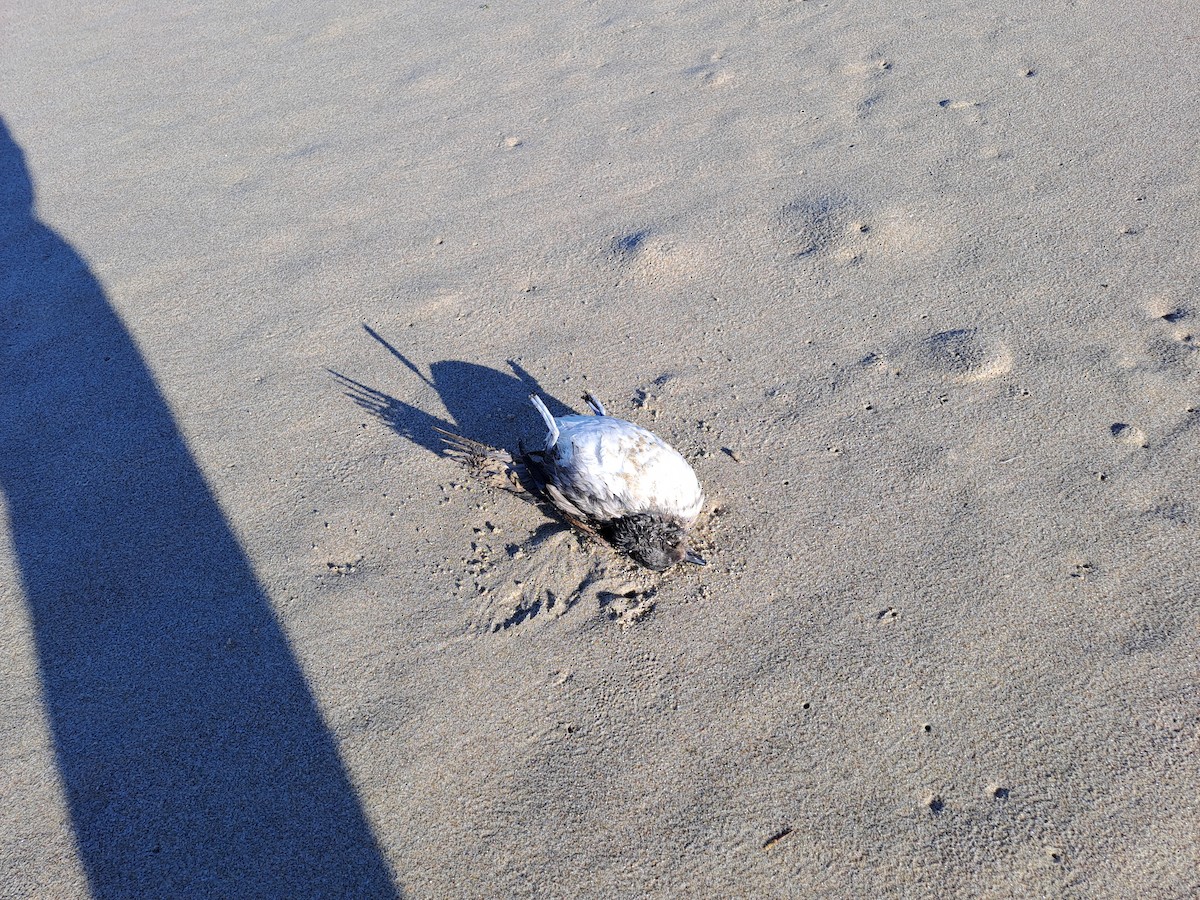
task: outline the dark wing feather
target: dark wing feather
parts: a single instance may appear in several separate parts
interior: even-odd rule
[[[447,445],[446,454],[463,462],[476,475],[490,479],[494,486],[516,493],[527,493],[532,492],[527,482],[528,478],[523,462],[515,461],[508,452],[451,432],[436,426],[432,426],[442,437],[443,443]]]
[[[598,524],[594,522],[566,498],[556,485],[554,475],[556,462],[544,451],[532,451],[522,453],[521,460],[529,477],[529,486],[539,495],[550,503],[571,526],[607,544],[608,542],[598,529]]]

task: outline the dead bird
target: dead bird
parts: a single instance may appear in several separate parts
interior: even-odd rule
[[[631,422],[608,415],[601,403],[589,392],[583,398],[594,414],[554,417],[535,393],[529,398],[545,422],[548,432],[543,450],[528,451],[519,443],[520,457],[438,428],[450,453],[491,474],[505,476],[508,488],[531,493],[551,503],[571,525],[600,539],[647,568],[659,572],[684,561],[705,566],[705,560],[688,547],[689,530],[700,514],[705,498],[696,474],[681,454],[650,431]]]

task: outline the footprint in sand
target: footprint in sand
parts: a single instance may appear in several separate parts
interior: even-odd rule
[[[646,243],[653,233],[652,229],[648,227],[643,227],[626,232],[615,237],[610,243],[608,255],[611,260],[620,263],[628,263],[634,261],[645,247]]]
[[[1185,355],[1200,348],[1194,332],[1195,324],[1195,316],[1189,308],[1171,303],[1163,302],[1152,307],[1151,314],[1160,322],[1169,328],[1170,336],[1177,345],[1180,352]]]
[[[871,257],[926,256],[942,245],[945,228],[925,215],[903,207],[867,210],[843,194],[830,191],[797,197],[776,211],[768,225],[777,243],[793,260],[829,260],[855,266]]]
[[[985,112],[983,103],[974,100],[959,98],[945,98],[937,101],[937,107],[941,110],[951,112],[955,114],[954,120],[961,125],[976,126],[985,124]]]
[[[1167,496],[1159,498],[1151,503],[1144,514],[1147,519],[1180,528],[1185,528],[1197,520],[1195,510],[1185,499]]]
[[[1116,442],[1131,449],[1139,448],[1143,449],[1149,447],[1146,433],[1141,429],[1128,423],[1118,422],[1110,425],[1110,434]]]
[[[1146,315],[1145,324],[1134,332],[1133,340],[1128,343],[1119,360],[1123,368],[1149,374],[1168,376],[1174,379],[1187,379],[1200,365],[1200,346],[1194,330],[1198,324],[1194,313],[1188,308],[1169,298],[1156,298],[1145,303],[1143,307]]]
[[[859,62],[846,65],[842,69],[842,74],[856,81],[854,93],[858,98],[855,103],[855,117],[860,120],[867,118],[884,100],[886,95],[880,86],[882,78],[892,70],[892,63],[886,55],[878,52]]]
[[[725,51],[716,51],[708,55],[706,60],[683,71],[684,75],[695,80],[698,85],[705,87],[717,87],[730,81],[733,77],[728,70],[723,67]]]
[[[683,283],[705,275],[711,264],[712,255],[710,248],[686,235],[673,234],[658,227],[644,226],[618,235],[610,240],[606,249],[607,262],[623,277],[632,277],[652,283],[666,286]]]
[[[780,244],[793,259],[810,259],[829,258],[848,264],[856,264],[863,259],[869,247],[877,243],[877,229],[854,203],[842,194],[831,192],[796,198],[782,207],[773,218],[771,228]]]
[[[794,257],[802,257],[825,254],[834,249],[855,217],[849,202],[844,196],[830,193],[798,198],[788,203],[779,210],[773,229],[786,250]]]
[[[894,368],[952,384],[967,384],[987,381],[1012,372],[1013,362],[1011,353],[1003,342],[988,336],[973,328],[962,328],[937,333],[918,341],[897,353],[898,360]]]

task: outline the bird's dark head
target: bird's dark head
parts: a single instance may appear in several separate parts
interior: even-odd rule
[[[663,571],[675,565],[685,561],[700,565],[707,565],[703,559],[687,547],[687,529],[677,520],[647,513],[641,513],[619,518],[607,523],[602,532],[605,538],[619,551],[627,555],[640,564],[654,571]]]

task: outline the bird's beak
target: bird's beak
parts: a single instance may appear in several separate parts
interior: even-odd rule
[[[684,561],[701,566],[706,566],[707,564],[706,560],[700,556],[694,551],[688,550],[684,557]]]

